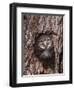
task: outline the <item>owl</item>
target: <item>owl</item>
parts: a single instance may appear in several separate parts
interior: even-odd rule
[[[53,43],[51,35],[44,34],[40,34],[42,35],[38,35],[40,36],[36,38],[35,43],[35,47],[34,45],[35,49],[34,47],[35,55],[39,58],[40,62],[43,62],[41,63],[45,66],[43,67],[53,66],[50,64],[55,64],[53,62],[55,61],[53,59],[55,55],[54,54],[54,50]]]

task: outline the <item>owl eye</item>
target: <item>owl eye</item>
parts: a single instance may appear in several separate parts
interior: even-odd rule
[[[44,49],[46,48],[42,45],[40,45],[41,50],[42,49]]]
[[[39,45],[39,48],[44,50],[45,48],[45,47],[41,42]]]
[[[52,47],[51,46],[50,42],[47,47],[48,48]]]
[[[52,43],[50,42],[47,43],[47,48],[50,48],[52,45]]]

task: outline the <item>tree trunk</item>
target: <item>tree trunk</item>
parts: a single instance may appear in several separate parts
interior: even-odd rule
[[[62,73],[63,71],[63,59],[62,61],[63,57],[62,59],[63,55],[63,16],[45,15],[36,15],[22,14],[22,63],[23,65],[22,70],[22,74],[27,75],[37,74],[41,74],[42,70],[45,73],[49,74],[56,73]],[[39,34],[44,33],[51,33],[52,31],[52,38],[54,46],[55,56],[55,60],[54,58],[55,65],[54,69],[51,68],[45,69],[42,64],[39,60],[40,59],[36,57],[34,51],[34,46],[33,46],[35,43],[35,39]]]

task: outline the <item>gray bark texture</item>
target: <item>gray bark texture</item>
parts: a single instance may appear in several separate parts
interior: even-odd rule
[[[22,74],[25,75],[30,75],[41,74],[42,71],[43,73],[44,74],[60,73],[63,73],[63,16],[61,15],[36,15],[22,14]],[[35,43],[35,36],[36,38],[39,34],[43,33],[47,33],[45,32],[53,33],[52,36],[52,38],[54,46],[55,56],[55,60],[54,58],[55,66],[53,70],[49,65],[49,68],[45,69],[47,68],[44,68],[42,64],[39,60],[39,58],[37,58],[34,52],[34,46],[33,46]]]

